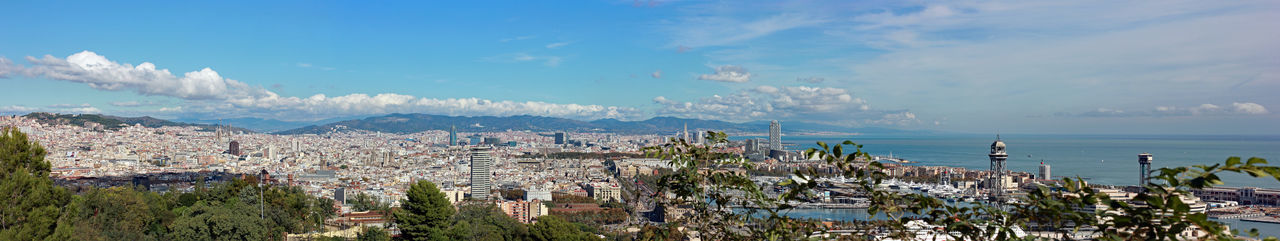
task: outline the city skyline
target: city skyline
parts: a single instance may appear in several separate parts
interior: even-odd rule
[[[1279,88],[1280,21],[1273,16],[1280,5],[1272,2],[1193,2],[1128,3],[1098,2],[931,3],[865,2],[755,2],[615,1],[563,5],[511,2],[500,8],[435,4],[384,4],[292,2],[213,5],[185,3],[155,3],[120,6],[95,2],[11,2],[0,17],[0,82],[13,92],[0,98],[0,113],[15,114],[36,111],[205,119],[248,117],[292,121],[403,113],[484,116],[536,115],[585,120],[608,118],[635,120],[664,116],[732,121],[805,121],[841,125],[988,133],[1280,134],[1279,116],[1267,109],[1280,104],[1273,92]]]

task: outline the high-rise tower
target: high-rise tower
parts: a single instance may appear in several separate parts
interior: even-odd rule
[[[781,124],[776,120],[770,121],[769,144],[769,150],[782,150],[781,139]]]
[[[234,140],[229,143],[228,151],[227,152],[232,155],[237,156],[241,155],[240,154],[239,146],[239,142]]]
[[[449,146],[454,146],[458,145],[458,142],[456,129],[456,125],[452,126],[450,130],[449,137]]]
[[[692,140],[688,133],[687,123],[684,124],[684,125],[682,137],[686,142],[691,142]]]
[[[558,132],[554,134],[554,144],[560,145],[567,144],[568,138],[567,134],[563,132]]]
[[[478,200],[487,200],[489,196],[491,187],[491,175],[490,168],[493,162],[491,147],[478,146],[472,148],[470,163],[471,167],[470,174],[471,188],[470,192],[473,199]]]
[[[1006,166],[1005,166],[1008,155],[1006,151],[1006,144],[997,135],[997,140],[991,144],[989,157],[990,161],[990,166],[994,184],[990,185],[993,197],[998,198],[1003,196],[1006,188],[1005,185]]]
[[[1139,176],[1140,178],[1139,185],[1144,187],[1147,183],[1150,176],[1150,166],[1153,158],[1152,154],[1148,153],[1142,153],[1138,155],[1138,162],[1140,165],[1140,172]]]
[[[1038,178],[1044,180],[1052,180],[1050,165],[1045,164],[1042,160],[1039,167]]]

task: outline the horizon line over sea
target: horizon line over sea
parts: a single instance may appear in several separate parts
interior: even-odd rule
[[[1138,181],[1137,155],[1144,152],[1154,154],[1153,170],[1163,167],[1222,164],[1228,157],[1237,156],[1242,158],[1259,157],[1273,161],[1280,156],[1280,135],[1201,135],[1179,134],[1166,135],[1150,134],[1141,135],[1105,134],[1000,134],[1000,138],[1008,145],[1009,158],[1007,164],[1008,170],[1035,173],[1041,161],[1051,166],[1054,179],[1080,176],[1091,183],[1107,185],[1136,185]],[[873,155],[890,155],[912,161],[909,165],[946,166],[983,170],[989,169],[988,148],[998,135],[946,133],[936,134],[886,134],[801,136],[784,134],[782,141],[788,150],[803,150],[817,147],[816,142],[824,140],[829,146],[850,140],[863,146],[863,150]],[[1227,187],[1241,187],[1280,188],[1280,182],[1272,178],[1252,178],[1248,174],[1220,174]],[[736,136],[729,139],[767,138],[767,136]]]

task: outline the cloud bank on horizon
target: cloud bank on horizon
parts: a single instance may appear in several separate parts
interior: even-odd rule
[[[110,91],[131,91],[141,95],[167,96],[187,100],[186,105],[170,108],[162,108],[157,112],[193,112],[213,115],[221,113],[237,113],[249,116],[288,120],[303,119],[309,120],[354,115],[398,113],[424,113],[454,115],[492,115],[499,116],[522,115],[535,115],[582,119],[602,118],[633,119],[638,116],[638,111],[632,108],[593,105],[559,104],[531,101],[522,102],[510,101],[496,101],[474,98],[450,99],[421,98],[408,95],[385,93],[370,95],[361,93],[330,97],[323,94],[301,97],[281,96],[260,86],[252,86],[236,80],[225,78],[210,68],[185,73],[181,76],[174,75],[167,69],[157,69],[154,64],[147,62],[136,65],[117,63],[90,51],[83,51],[62,59],[47,55],[41,58],[27,57],[32,66],[28,67],[10,64],[6,69],[10,72],[18,72],[28,76],[83,83],[95,89]],[[40,109],[12,107],[14,111],[34,111]],[[12,63],[6,59],[0,59],[0,63]],[[92,113],[101,112],[95,109]]]
[[[184,106],[157,108],[156,113],[196,113],[214,116],[231,114],[286,120],[311,120],[344,116],[397,113],[422,113],[467,116],[496,116],[535,115],[585,120],[606,119],[636,120],[655,116],[641,109],[628,107],[502,100],[498,101],[475,98],[459,98],[439,99],[392,93],[367,94],[359,93],[331,97],[321,94],[304,97],[282,96],[265,88],[226,78],[210,68],[185,73],[180,77],[147,61],[137,65],[116,62],[90,51],[83,51],[63,58],[47,55],[40,58],[26,57],[31,66],[14,65],[11,60],[0,58],[0,63],[5,63],[5,74],[19,73],[27,76],[82,83],[94,89],[109,91],[130,91],[140,95],[173,97],[184,100]],[[871,111],[865,100],[853,97],[845,88],[790,86],[781,88],[763,85],[749,91],[744,91],[727,98],[716,96],[693,102],[678,103],[659,96],[653,100],[661,106],[653,111],[658,116],[671,116],[740,122],[773,118],[788,119],[803,116],[857,117],[861,123],[821,122],[836,124],[914,124],[914,114],[904,111]],[[51,111],[77,113],[102,113],[99,109],[85,104],[80,106],[52,106],[45,108],[18,106],[0,107],[0,112],[18,112]],[[134,107],[158,104],[150,102],[111,102],[113,106]],[[727,66],[725,72],[746,71]],[[737,73],[721,73],[741,77]],[[844,116],[840,113],[858,113]]]

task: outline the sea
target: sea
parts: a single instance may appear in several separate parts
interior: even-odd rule
[[[1143,153],[1153,154],[1152,169],[1222,163],[1230,156],[1242,157],[1242,162],[1253,156],[1269,160],[1274,165],[1280,165],[1280,136],[1268,135],[1077,135],[1055,134],[1004,134],[997,137],[1006,143],[1008,152],[1007,169],[1035,173],[1040,163],[1049,165],[1054,179],[1081,177],[1090,183],[1108,185],[1136,185],[1139,180],[1138,154]],[[892,156],[914,162],[908,165],[947,166],[974,169],[989,169],[989,147],[997,138],[996,134],[949,134],[902,134],[798,136],[783,136],[784,147],[789,150],[801,150],[819,147],[815,144],[820,141],[833,145],[848,140],[863,146],[862,150],[873,155]],[[865,210],[849,209],[807,209],[793,211],[793,216],[825,219],[846,220],[866,219]],[[1244,174],[1219,174],[1227,186],[1238,187],[1242,186],[1280,189],[1280,182],[1274,178],[1254,178]],[[1280,225],[1236,220],[1220,220],[1237,229],[1259,228],[1267,236],[1280,236]],[[764,136],[739,136],[730,139],[768,138]]]

